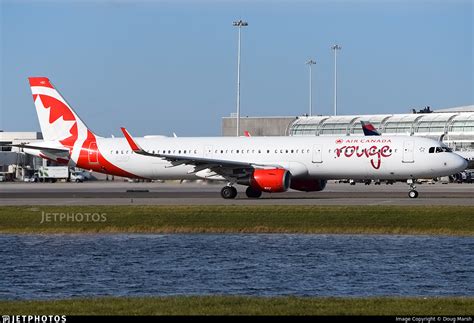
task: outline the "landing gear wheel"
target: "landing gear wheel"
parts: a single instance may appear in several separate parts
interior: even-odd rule
[[[412,198],[417,198],[418,196],[418,192],[415,190],[410,190],[408,194],[409,197]]]
[[[236,197],[237,195],[237,191],[235,187],[231,186],[226,186],[222,188],[221,192],[221,196],[225,199],[232,199]]]
[[[246,193],[247,197],[252,198],[258,198],[262,195],[262,191],[255,189],[250,186],[248,188],[247,186]]]

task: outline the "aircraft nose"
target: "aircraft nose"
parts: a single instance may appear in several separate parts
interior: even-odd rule
[[[453,156],[456,157],[454,163],[454,167],[455,165],[456,170],[460,172],[466,169],[468,165],[468,161],[464,158],[458,155]]]

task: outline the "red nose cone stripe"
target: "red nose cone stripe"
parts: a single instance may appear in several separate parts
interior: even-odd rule
[[[41,86],[45,87],[54,88],[50,82],[48,78],[44,77],[31,77],[30,76],[29,81],[31,87],[37,86]]]

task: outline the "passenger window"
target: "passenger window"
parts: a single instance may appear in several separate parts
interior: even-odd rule
[[[239,150],[236,150],[236,153],[239,153]]]

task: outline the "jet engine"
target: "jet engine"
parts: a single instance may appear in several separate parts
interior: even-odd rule
[[[237,182],[238,184],[247,185],[257,190],[267,192],[283,192],[287,191],[290,186],[291,178],[290,172],[284,169],[276,169],[255,169],[251,175],[245,178],[239,179]]]

